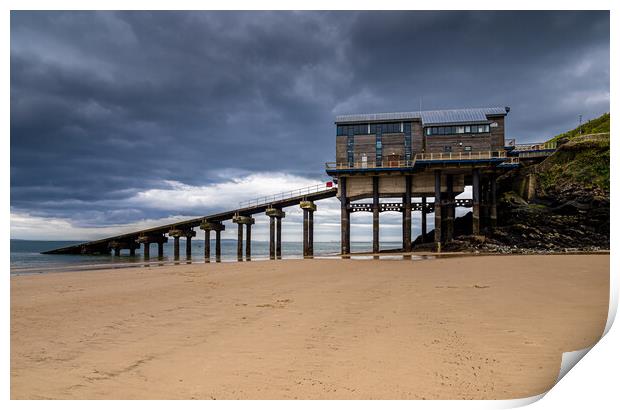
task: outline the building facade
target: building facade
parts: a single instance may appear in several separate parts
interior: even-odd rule
[[[472,234],[480,233],[480,204],[491,226],[495,223],[495,179],[497,174],[515,165],[507,155],[505,144],[505,120],[510,107],[491,107],[394,113],[343,115],[336,117],[336,161],[326,164],[326,171],[337,182],[341,204],[342,254],[350,253],[350,216],[352,212],[366,211],[373,212],[373,252],[379,252],[379,213],[393,211],[403,213],[403,250],[408,251],[412,249],[411,226],[411,210],[422,210],[422,238],[426,237],[426,213],[434,213],[435,232],[434,239],[439,250],[442,242],[452,240],[455,209],[456,205],[471,207],[473,212]],[[472,185],[472,200],[456,201],[455,197],[464,191],[466,185]],[[372,197],[372,203],[362,204],[354,202]],[[386,203],[379,198],[394,198],[400,201]]]

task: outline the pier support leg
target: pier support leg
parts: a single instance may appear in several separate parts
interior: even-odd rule
[[[480,174],[478,169],[473,169],[472,188],[473,205],[472,212],[472,235],[479,235],[480,231]]]
[[[174,238],[174,259],[177,260],[180,258],[180,237],[176,236]]]
[[[186,238],[186,257],[187,259],[191,259],[191,237],[189,236],[187,237]]]
[[[314,211],[309,211],[308,224],[309,224],[308,235],[308,256],[313,257],[313,217]]]
[[[379,177],[373,175],[372,179],[373,187],[373,242],[373,253],[379,253],[380,249],[379,242],[379,210],[380,212],[379,203]]]
[[[205,261],[207,263],[211,262],[210,261],[211,248],[210,243],[210,229],[205,229],[204,251],[204,255]]]
[[[239,223],[238,226],[237,248],[237,259],[239,262],[243,261],[243,224]]]
[[[453,237],[454,229],[454,203],[453,180],[453,175],[446,175],[446,191],[447,189],[446,198],[446,229],[445,238],[447,242],[452,241]]]
[[[308,213],[309,213],[307,209],[303,209],[303,254],[304,258],[308,256],[308,229],[309,225],[308,218]]]
[[[163,257],[163,244],[167,242],[169,239],[162,234],[155,235],[140,235],[137,239],[138,244],[143,244],[144,248],[143,249],[143,256],[147,261],[150,257],[150,246],[153,242],[158,244],[158,257],[161,258]]]
[[[441,211],[442,213],[441,198],[441,170],[436,170],[434,174],[435,178],[435,200],[434,204],[435,220],[434,235],[434,239],[436,246],[436,251],[439,252],[441,251],[441,241],[442,225],[441,227],[442,218]]]
[[[186,237],[186,255],[187,259],[191,259],[191,238],[196,236],[196,232],[191,229],[183,228],[179,229],[173,228],[168,233],[168,235],[174,238],[174,259],[177,260],[180,258],[180,246],[179,242],[181,237]]]
[[[489,220],[489,216],[488,201],[489,197],[488,192],[489,184],[487,179],[481,176],[480,185],[480,229],[482,230],[488,226]]]
[[[348,208],[347,185],[347,179],[344,177],[340,177],[338,182],[339,186],[341,206],[341,254],[345,255],[350,253],[350,217]]]
[[[250,261],[251,259],[251,224],[246,224],[246,236],[245,251],[246,261]]]
[[[269,256],[271,260],[275,260],[276,255],[275,254],[275,216],[270,216],[269,219]]]
[[[211,253],[210,234],[211,230],[216,232],[216,262],[218,258],[217,254],[218,254],[220,231],[225,230],[225,226],[221,222],[215,221],[203,220],[199,228],[205,230],[205,248],[204,252],[205,262],[208,263],[210,262]]]
[[[276,217],[276,259],[281,259],[282,257],[282,225],[282,218],[284,217]]]
[[[131,246],[130,249],[130,256],[135,257],[135,252],[136,248],[133,246]]]
[[[422,243],[425,243],[427,238],[427,215],[426,210],[427,204],[426,195],[421,198],[422,207],[421,220],[421,229]]]
[[[216,232],[216,262],[221,262],[221,232],[222,231],[218,230]]]
[[[243,261],[243,225],[246,225],[246,243],[245,250],[246,260],[249,261],[251,260],[251,227],[255,222],[254,218],[249,216],[237,215],[233,217],[233,222],[238,224],[237,256],[238,261]]]
[[[497,191],[496,174],[492,174],[490,178],[490,223],[491,229],[495,229],[497,226]]]
[[[311,201],[301,201],[300,206],[303,211],[303,253],[304,257],[313,257],[313,214],[316,210],[316,205]]]
[[[410,252],[412,248],[411,245],[411,233],[412,229],[411,224],[411,190],[412,176],[408,174],[405,178],[405,194],[403,197],[403,250],[406,252]]]

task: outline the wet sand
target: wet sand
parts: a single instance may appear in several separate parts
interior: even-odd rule
[[[609,255],[485,256],[414,261],[406,260],[298,260],[186,265],[17,276],[11,278],[11,398],[16,399],[194,399],[503,399],[528,397],[551,389],[559,372],[562,352],[581,349],[595,343],[603,332],[607,314],[609,290]]]

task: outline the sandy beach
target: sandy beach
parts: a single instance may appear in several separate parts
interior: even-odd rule
[[[609,255],[567,255],[563,256],[487,256],[421,260],[303,260],[187,265],[60,273],[11,277],[11,398],[16,399],[508,399],[536,395],[552,387],[559,372],[562,352],[581,349],[596,343],[602,333],[607,318],[609,286]]]

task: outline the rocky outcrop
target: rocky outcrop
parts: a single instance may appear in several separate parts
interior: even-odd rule
[[[584,251],[608,250],[610,245],[609,153],[609,134],[603,135],[578,137],[562,145],[558,151],[541,163],[523,166],[498,178],[498,226],[495,230],[483,229],[484,236],[473,236],[468,234],[471,230],[471,213],[455,221],[455,240],[441,248],[446,251],[478,251],[508,253]],[[429,238],[434,237],[431,231]]]

